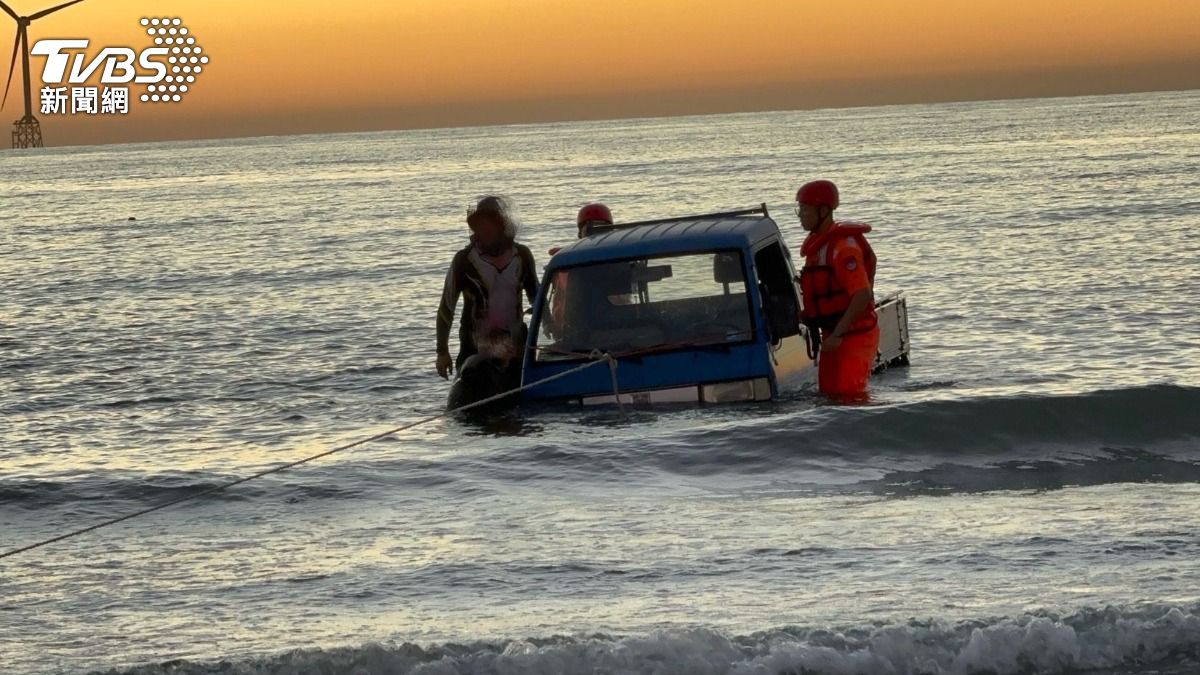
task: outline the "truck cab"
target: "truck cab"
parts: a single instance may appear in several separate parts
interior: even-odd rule
[[[806,330],[799,322],[800,297],[790,253],[765,206],[753,209],[598,227],[590,235],[560,250],[548,263],[534,308],[522,370],[522,384],[534,383],[573,368],[603,353],[616,357],[620,403],[715,403],[768,400],[815,383],[815,361],[809,353]],[[568,401],[586,404],[616,403],[613,382],[608,370],[592,368],[524,390],[523,399]],[[902,352],[907,355],[907,325]]]

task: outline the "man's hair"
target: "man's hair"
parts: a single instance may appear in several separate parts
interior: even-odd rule
[[[511,200],[499,195],[487,195],[480,198],[474,206],[468,208],[467,220],[468,224],[473,224],[478,217],[489,215],[497,216],[503,224],[505,237],[510,240],[515,240],[520,227],[516,212],[515,206]]]

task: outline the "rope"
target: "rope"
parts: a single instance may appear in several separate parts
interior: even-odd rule
[[[599,351],[598,349],[594,349],[588,356],[589,359],[605,358],[608,362],[613,389],[615,403],[620,411],[624,414],[624,407],[620,399],[616,369],[617,363],[616,359]]]
[[[616,386],[616,360],[612,355],[597,353],[596,360],[528,384],[523,384],[518,387],[454,409],[445,411],[389,430],[294,461],[263,470],[259,472],[160,504],[28,545],[0,553],[0,560],[149,514],[228,489],[253,480],[277,473],[341,452],[361,446],[438,419],[497,401],[530,388],[556,380],[590,368],[601,363],[608,363],[613,380],[614,392],[619,406],[620,401]]]
[[[607,360],[609,366],[610,374],[613,387],[614,398],[620,412],[624,413],[624,407],[621,401],[618,383],[618,379],[616,370],[617,366],[617,359],[610,357]]]

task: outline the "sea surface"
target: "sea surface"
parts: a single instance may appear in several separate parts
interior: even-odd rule
[[[512,196],[537,259],[574,237],[574,210],[589,200],[607,201],[620,221],[769,205],[794,250],[803,236],[789,203],[799,182],[825,176],[843,187],[842,218],[873,223],[881,294],[902,290],[909,299],[913,364],[875,378],[870,405],[838,408],[804,392],[770,404],[620,410],[536,409],[488,420],[440,419],[385,440],[0,562],[0,669],[3,673],[420,675],[547,673],[901,675],[1198,673],[1200,668],[1200,92],[1194,92],[0,152],[0,551],[193,493],[441,410],[448,386],[434,374],[435,310],[450,256],[466,243],[465,207],[486,192]]]

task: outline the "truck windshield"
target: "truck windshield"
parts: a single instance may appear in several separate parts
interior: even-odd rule
[[[539,360],[576,358],[596,350],[620,353],[742,342],[754,337],[742,255],[734,250],[581,265],[558,270],[550,277],[547,298],[536,332]]]

